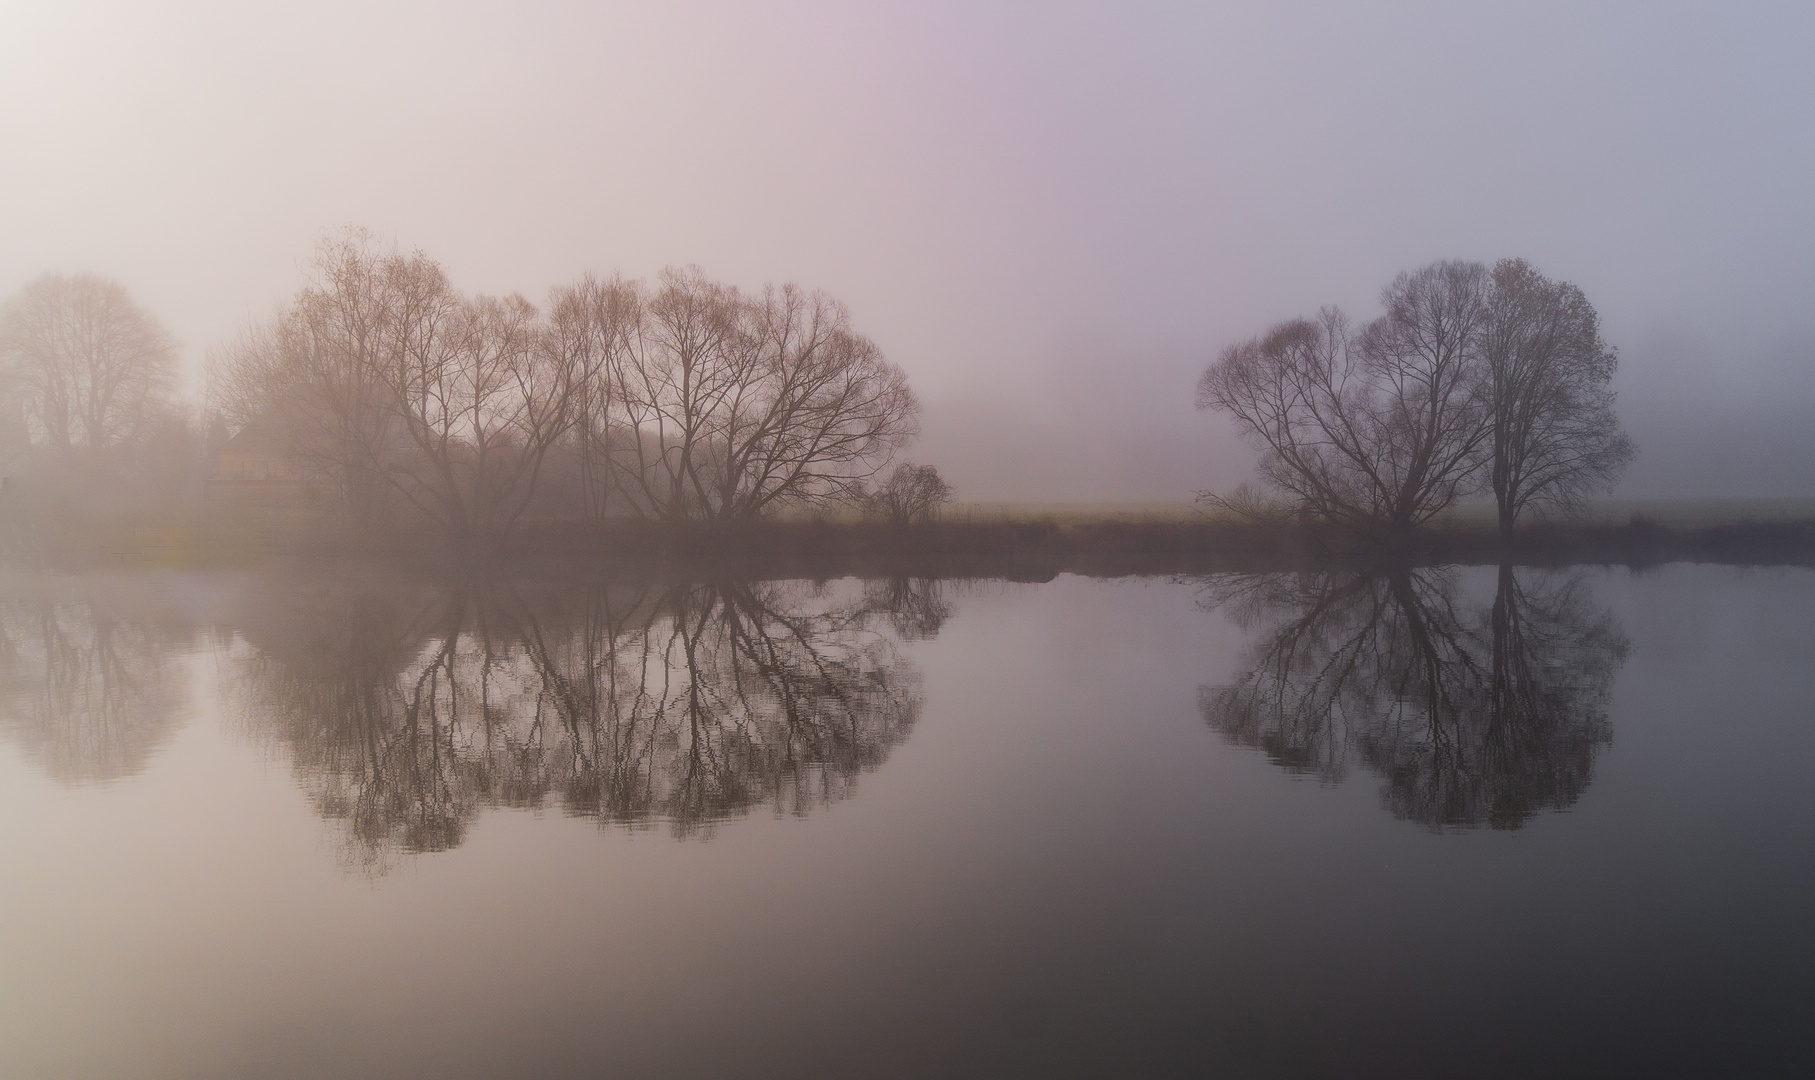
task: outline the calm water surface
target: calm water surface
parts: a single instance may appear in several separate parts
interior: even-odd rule
[[[1815,1075],[1815,571],[1680,566],[1648,572],[1465,570],[1030,583],[895,581],[417,585],[371,571],[309,577],[109,575],[0,581],[0,1077],[78,1077]]]

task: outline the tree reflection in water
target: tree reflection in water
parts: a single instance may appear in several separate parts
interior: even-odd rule
[[[1516,829],[1540,810],[1566,808],[1588,787],[1595,753],[1612,738],[1606,712],[1611,683],[1630,648],[1612,613],[1595,605],[1580,574],[1518,570],[1500,566],[1492,604],[1470,606],[1452,571],[1410,568],[1376,573],[1321,571],[1211,578],[1205,585],[1204,605],[1228,609],[1245,628],[1265,627],[1239,682],[1200,690],[1200,705],[1209,724],[1235,743],[1260,748],[1286,769],[1340,780],[1350,762],[1359,762],[1383,777],[1382,800],[1395,816],[1435,827],[1477,825]]]
[[[902,620],[930,635],[938,624],[924,612],[943,609],[933,589],[911,583],[854,597],[800,583],[719,582],[595,587],[537,597],[481,583],[369,600],[318,592],[305,607],[287,589],[288,613],[246,622],[241,705],[250,725],[288,751],[322,815],[344,822],[353,860],[380,871],[397,851],[437,851],[457,845],[479,810],[492,806],[545,807],[625,826],[665,822],[685,836],[761,805],[795,815],[849,795],[860,773],[878,766],[910,731],[922,703],[917,672],[898,656],[879,620]]]
[[[104,603],[46,592],[0,599],[0,732],[38,762],[53,779],[66,784],[110,781],[142,772],[155,750],[176,731],[182,698],[180,681],[170,667],[174,657],[194,640],[190,630],[139,614],[123,613]]]

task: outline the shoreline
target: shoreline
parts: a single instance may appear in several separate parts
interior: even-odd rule
[[[1641,568],[1676,562],[1815,567],[1815,519],[1669,525],[1637,517],[1624,523],[1536,523],[1519,527],[1509,539],[1490,526],[1438,525],[1390,542],[1325,525],[1204,521],[942,521],[904,526],[830,521],[771,521],[721,525],[670,526],[628,520],[598,524],[526,525],[488,542],[483,557],[458,553],[438,531],[404,529],[356,539],[241,522],[234,528],[198,518],[16,531],[4,562],[15,570],[133,569],[230,570],[334,562],[376,562],[409,574],[485,569],[540,577],[554,572],[583,578],[628,576],[863,577],[997,578],[1041,582],[1065,572],[1100,577],[1435,565],[1596,565]]]

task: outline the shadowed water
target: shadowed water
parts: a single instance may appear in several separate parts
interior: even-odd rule
[[[1651,571],[1424,568],[1049,582],[416,580],[378,568],[287,574],[14,578],[0,588],[0,907],[0,1076],[1005,1075],[1437,1076],[1799,1074],[1815,1045],[1805,1026],[1814,1002],[1815,675],[1806,661],[1815,571],[1677,566]]]

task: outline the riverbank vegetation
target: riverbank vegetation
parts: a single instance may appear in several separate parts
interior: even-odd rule
[[[270,317],[209,354],[206,409],[195,411],[175,394],[176,340],[117,284],[92,276],[45,275],[1,310],[0,550],[35,565],[229,566],[293,558],[374,556],[435,565],[498,558],[534,563],[609,561],[628,568],[734,566],[753,573],[1043,577],[1059,572],[1158,573],[1360,561],[1803,561],[1815,544],[1811,512],[1755,521],[1590,512],[1633,456],[1609,390],[1617,358],[1583,292],[1520,261],[1437,263],[1400,276],[1382,292],[1384,314],[1360,327],[1332,308],[1227,349],[1199,380],[1198,405],[1227,414],[1258,451],[1260,485],[1161,509],[954,507],[955,491],[935,467],[903,459],[918,430],[919,404],[906,379],[831,296],[789,284],[742,292],[693,268],[669,269],[653,282],[589,275],[550,291],[546,303],[460,293],[439,263],[350,229],[320,244],[302,287]]]

